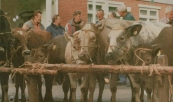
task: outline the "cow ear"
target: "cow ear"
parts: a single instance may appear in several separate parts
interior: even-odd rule
[[[72,34],[68,34],[67,32],[64,32],[64,35],[67,40],[70,41],[73,36]]]
[[[156,45],[152,45],[153,49],[153,51],[152,51],[154,56],[160,56],[162,54],[162,50],[158,45],[157,43]]]
[[[142,28],[142,25],[140,24],[136,24],[134,25],[133,25],[127,28],[127,29],[129,32],[129,36],[132,37],[130,36],[134,36],[138,35]]]

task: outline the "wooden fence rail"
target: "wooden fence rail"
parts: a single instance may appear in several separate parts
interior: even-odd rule
[[[13,73],[18,72],[24,74],[43,74],[49,74],[53,75],[57,73],[57,71],[66,72],[74,73],[79,72],[85,72],[102,73],[120,73],[131,74],[140,73],[151,74],[149,73],[158,74],[165,74],[163,75],[169,74],[173,74],[173,66],[160,66],[157,64],[156,64],[149,66],[139,66],[121,65],[85,65],[67,64],[35,64],[31,64],[29,65],[25,65],[25,67],[19,68],[12,68],[0,67],[0,72],[6,72]]]

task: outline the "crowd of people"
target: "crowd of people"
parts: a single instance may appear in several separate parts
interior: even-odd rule
[[[52,34],[52,38],[57,37],[55,36],[63,35],[64,30],[65,31],[69,34],[73,34],[76,31],[80,30],[81,28],[80,26],[82,22],[82,18],[81,15],[82,15],[81,11],[75,11],[73,14],[73,18],[64,26],[66,27],[61,26],[61,19],[60,15],[57,14],[52,17],[52,23],[45,29],[43,25],[42,23],[41,25],[41,16],[42,12],[38,10],[33,13],[33,17],[28,21],[24,23],[23,28],[25,29],[32,28],[30,29],[41,30],[45,30],[51,33]],[[114,12],[110,12],[108,16],[108,18],[118,18],[118,16],[116,15],[119,14],[119,18],[126,20],[136,21],[133,15],[129,12],[128,11],[126,6],[124,5],[117,7],[117,14]],[[167,6],[165,9],[165,18],[164,18],[159,21],[166,23],[171,23],[169,22],[173,21],[173,6]],[[126,75],[127,74],[119,74],[119,79],[118,83],[120,84],[124,84],[125,85],[130,86],[130,83]],[[104,10],[100,9],[99,9],[96,14],[98,21],[94,22],[97,23],[102,20],[105,19],[104,16]]]

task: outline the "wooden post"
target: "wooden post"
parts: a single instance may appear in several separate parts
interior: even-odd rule
[[[169,102],[169,86],[168,75],[163,75],[165,76],[160,76],[162,80],[160,81],[162,81],[160,86],[159,84],[158,95],[158,102]],[[159,55],[161,56],[158,56],[158,61],[157,59],[158,64],[160,64],[162,66],[168,66],[168,60],[167,56],[163,55]]]
[[[27,82],[28,94],[29,98],[29,102],[41,102],[39,100],[39,96],[38,85],[37,76],[35,75],[27,75],[27,69],[25,73],[24,76],[24,77]],[[29,56],[31,55],[25,55],[24,57],[24,61],[27,61],[32,62],[32,57]],[[21,71],[19,70],[15,70],[19,72]],[[25,67],[27,66],[24,66],[24,69],[26,69]]]

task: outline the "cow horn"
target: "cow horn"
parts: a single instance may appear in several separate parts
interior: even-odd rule
[[[160,44],[155,44],[151,46],[153,47],[153,48],[158,46]]]
[[[107,25],[106,26],[107,28],[112,29],[112,27]]]

